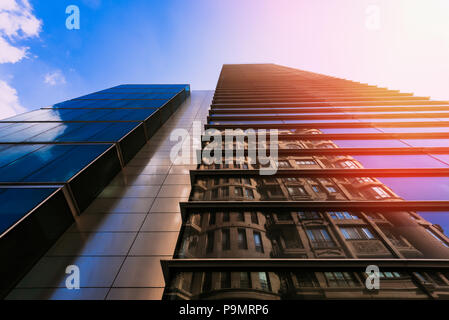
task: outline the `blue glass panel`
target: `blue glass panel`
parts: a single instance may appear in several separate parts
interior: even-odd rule
[[[394,177],[383,177],[378,179],[393,190],[396,194],[406,200],[442,200],[447,201],[449,198],[449,177],[409,177],[405,178],[401,177],[400,178]]]
[[[27,113],[32,116],[25,120],[20,118],[20,115],[15,117],[9,118],[8,121],[83,121],[142,121],[146,119],[158,109],[146,108],[144,109],[70,109],[42,109]],[[5,122],[4,125],[8,126],[12,124]]]
[[[190,85],[187,84],[123,84],[125,85],[120,85],[112,88],[151,88],[149,89],[158,88],[179,88],[180,90]]]
[[[338,140],[334,139],[333,141],[338,147],[343,148],[399,148],[410,147],[403,143],[398,140],[389,139],[373,140]]]
[[[0,142],[22,142],[28,140],[37,135],[50,129],[59,127],[61,125],[57,123],[15,123],[10,126],[2,130],[0,134]]]
[[[2,165],[0,169],[0,182],[62,182],[67,181],[110,147],[112,145],[106,144],[98,144],[94,145],[46,145],[42,147],[42,145],[14,145],[4,150],[0,150],[0,160]],[[35,148],[34,153],[25,147],[31,148]],[[10,155],[11,153],[15,155],[15,160]]]
[[[37,206],[54,192],[58,189],[54,188],[0,188],[0,235],[13,225],[30,211]]]
[[[96,94],[107,93],[171,93],[175,94],[181,91],[180,90],[179,88],[110,88],[112,89],[108,89],[97,92]]]
[[[168,100],[70,100],[60,103],[56,104],[52,107],[57,108],[158,108],[165,104]]]
[[[74,99],[73,100],[99,99],[103,100],[106,99],[117,99],[119,100],[124,99],[128,99],[132,100],[137,99],[170,99],[176,94],[170,93],[102,93],[98,94],[98,93],[91,94]]]
[[[66,142],[82,142],[86,141],[95,142],[114,142],[118,141],[135,128],[139,123],[67,123],[54,129],[46,131],[45,133],[35,136],[28,141],[41,142],[53,141]]]
[[[354,158],[362,164],[364,168],[380,169],[385,168],[445,168],[449,167],[448,165],[431,157],[427,155],[352,155],[353,159]]]
[[[0,148],[0,167],[2,167],[17,160],[18,159],[43,147],[43,145],[2,145]]]

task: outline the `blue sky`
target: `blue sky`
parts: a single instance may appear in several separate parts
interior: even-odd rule
[[[319,0],[315,1],[261,0],[198,0],[186,1],[174,0],[160,1],[138,0],[0,0],[0,40],[5,38],[11,47],[26,48],[26,55],[13,63],[11,57],[2,57],[2,45],[0,41],[0,117],[8,110],[14,112],[37,108],[122,83],[190,83],[193,89],[214,89],[222,63],[246,63],[271,62],[368,83],[380,85],[441,99],[449,99],[449,63],[449,0],[422,1],[418,0]],[[8,4],[16,4],[16,13],[9,18],[13,22],[21,16],[28,22],[39,21],[39,25],[28,23],[21,30],[20,25],[9,23],[17,29],[17,34],[6,35],[7,26],[1,16]],[[80,8],[81,24],[79,30],[68,30],[65,26],[66,15],[65,10],[68,5],[76,5]],[[379,29],[367,28],[366,23],[373,5],[379,9]]]

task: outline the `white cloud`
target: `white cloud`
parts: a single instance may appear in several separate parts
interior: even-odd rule
[[[15,47],[9,44],[4,38],[0,37],[0,63],[15,63],[21,60],[26,54],[28,48],[20,47],[22,48]]]
[[[5,63],[16,63],[26,57],[28,52],[29,47],[17,45],[17,41],[33,37],[38,37],[41,28],[42,22],[33,15],[33,10],[28,0],[0,0],[0,64]],[[19,113],[27,110],[20,105],[16,90],[3,80],[0,80],[0,118],[8,117]]]
[[[0,63],[15,63],[26,57],[28,51],[28,47],[22,47],[15,45],[15,41],[38,36],[41,29],[42,22],[33,15],[31,6],[27,0],[0,0]]]
[[[57,71],[50,72],[44,75],[44,82],[49,85],[54,86],[60,84],[65,84],[66,82],[65,78],[61,71],[59,70],[55,70]]]
[[[4,80],[0,80],[0,119],[12,116],[18,113],[26,112],[26,109],[20,105],[16,90],[8,85]]]

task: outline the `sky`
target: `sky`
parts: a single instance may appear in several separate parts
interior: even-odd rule
[[[193,0],[189,1],[171,0],[159,1],[137,0],[0,0],[0,118],[48,105],[122,83],[190,83],[193,90],[215,88],[222,63],[275,63],[310,71],[400,90],[438,99],[449,99],[449,0],[443,0],[262,0]],[[69,30],[66,26],[66,7],[74,4],[80,9],[80,28]]]

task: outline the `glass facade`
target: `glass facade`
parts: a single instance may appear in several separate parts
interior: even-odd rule
[[[190,93],[189,85],[159,85],[121,85],[56,104],[52,106],[17,115],[0,121],[0,250],[1,264],[0,297],[7,293],[36,260],[52,245],[74,220],[74,216],[81,214],[102,190],[145,144],[158,129],[177,109]]]
[[[226,129],[279,129],[277,169],[274,175],[259,175],[263,164],[249,156],[249,138],[233,143],[245,149],[244,156],[237,159],[235,154],[232,163],[202,163],[190,171],[192,186],[189,201],[181,203],[183,221],[174,257],[161,262],[166,278],[165,299],[373,299],[410,299],[447,298],[449,294],[449,239],[446,234],[449,227],[449,143],[448,123],[449,102],[435,101],[405,93],[270,64],[257,65],[223,65],[205,128],[217,129],[224,134]],[[365,287],[367,265],[379,266],[380,289],[372,291]],[[204,149],[210,142],[203,142]]]

